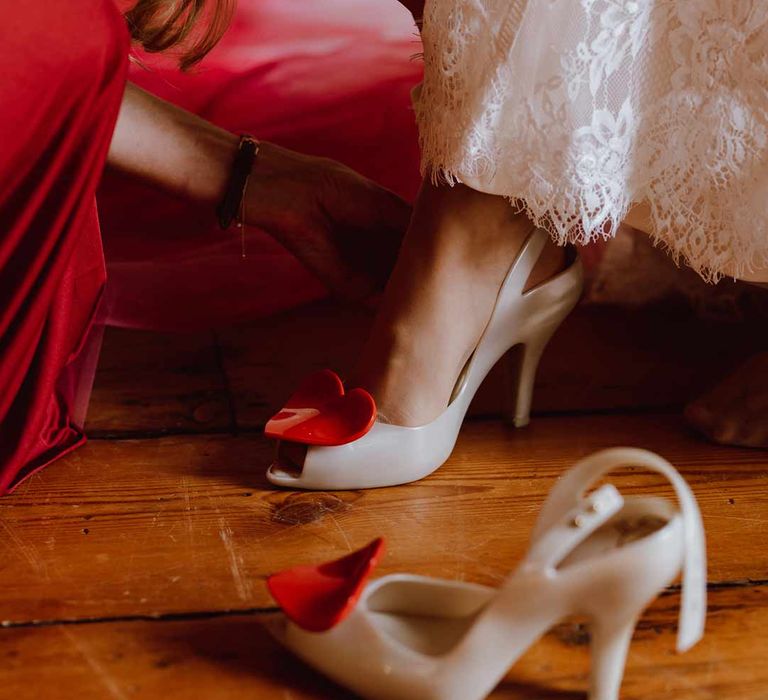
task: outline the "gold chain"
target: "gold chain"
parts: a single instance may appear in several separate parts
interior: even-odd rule
[[[246,234],[246,220],[247,208],[246,201],[249,181],[250,179],[250,173],[246,178],[240,205],[239,220],[236,225],[240,229],[241,235],[241,258],[246,259],[246,242],[245,238]]]

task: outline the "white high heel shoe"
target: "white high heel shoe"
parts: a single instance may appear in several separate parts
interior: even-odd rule
[[[369,700],[480,700],[486,697],[529,646],[567,615],[586,615],[591,621],[592,665],[589,700],[617,700],[633,630],[642,610],[683,571],[682,599],[677,648],[681,653],[694,645],[703,635],[706,606],[705,534],[696,501],[684,479],[662,458],[643,449],[616,448],[591,455],[567,472],[555,486],[541,511],[527,555],[499,589],[404,574],[390,575],[364,586],[364,579],[378,553],[378,548],[314,569],[303,567],[269,578],[270,590],[287,615],[273,632],[285,646],[318,670]],[[622,497],[614,486],[605,485],[584,497],[584,492],[609,470],[626,466],[642,467],[661,473],[674,485],[680,509],[666,499],[651,497]],[[342,575],[352,579],[339,585]]]
[[[363,395],[367,396],[373,408],[370,420],[356,427],[350,434],[354,439],[343,444],[307,430],[302,433],[309,446],[301,470],[291,468],[278,460],[266,471],[270,483],[284,487],[321,490],[336,490],[384,487],[416,481],[429,475],[445,462],[453,450],[465,415],[478,388],[490,370],[507,351],[518,345],[523,347],[513,421],[517,428],[528,424],[536,369],[545,347],[557,328],[578,302],[583,286],[583,268],[574,251],[568,267],[553,278],[524,293],[525,285],[548,240],[548,233],[538,228],[526,240],[506,276],[487,327],[456,383],[450,404],[440,416],[430,423],[417,427],[405,427],[374,421],[375,407],[372,398],[360,389],[353,390],[355,400],[364,404]],[[318,416],[317,406],[302,405],[302,400],[295,400],[267,423],[265,434],[276,439],[291,441],[286,432]],[[338,382],[338,392],[343,393],[340,382],[331,372],[325,383]]]

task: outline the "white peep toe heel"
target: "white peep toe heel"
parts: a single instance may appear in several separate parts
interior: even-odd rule
[[[569,615],[585,615],[591,622],[592,663],[589,700],[617,700],[634,626],[647,605],[682,572],[682,598],[677,647],[681,653],[694,645],[703,635],[706,605],[706,576],[704,530],[697,504],[686,482],[666,460],[646,450],[618,448],[602,451],[579,462],[557,482],[540,513],[528,553],[499,589],[405,574],[390,575],[366,584],[365,580],[382,551],[380,541],[344,559],[318,567],[301,567],[270,577],[268,586],[285,613],[273,633],[286,647],[321,672],[369,700],[480,700],[488,695],[517,660],[543,634]],[[613,485],[605,485],[585,496],[585,492],[610,470],[628,466],[645,468],[663,474],[675,488],[679,508],[665,498],[622,496]]]
[[[396,485],[419,480],[439,468],[451,454],[470,403],[482,381],[500,358],[513,347],[522,346],[523,357],[520,364],[513,424],[520,427],[528,423],[535,376],[539,360],[550,338],[579,300],[583,285],[582,267],[573,249],[569,249],[569,263],[566,269],[547,281],[527,291],[523,291],[549,237],[545,231],[537,229],[526,240],[511,267],[500,290],[488,325],[457,381],[448,408],[432,422],[418,427],[404,427],[376,421],[375,402],[362,388],[345,392],[340,379],[332,372],[326,370],[309,377],[278,414],[267,423],[264,434],[279,441],[308,445],[302,467],[295,467],[278,458],[267,471],[269,482],[283,487],[322,490],[361,489]]]

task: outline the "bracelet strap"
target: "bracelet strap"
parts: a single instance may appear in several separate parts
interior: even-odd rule
[[[242,134],[239,145],[234,161],[225,194],[221,202],[216,208],[216,212],[220,228],[226,230],[232,223],[240,210],[247,182],[260,146],[259,142],[250,135]]]

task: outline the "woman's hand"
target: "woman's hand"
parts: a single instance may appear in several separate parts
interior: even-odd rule
[[[409,223],[410,207],[401,198],[336,161],[305,155],[262,141],[246,191],[244,214],[246,224],[264,229],[293,254],[337,296],[350,300],[361,300],[383,288],[396,259],[402,237]]]
[[[271,234],[300,260],[336,295],[350,299],[361,299],[383,287],[396,258],[401,238],[408,224],[411,209],[403,200],[337,162],[304,155],[264,142],[254,164],[245,202],[246,222]],[[127,88],[109,154],[109,162],[115,168],[182,197],[208,205],[212,216],[226,189],[239,137],[129,84]]]

